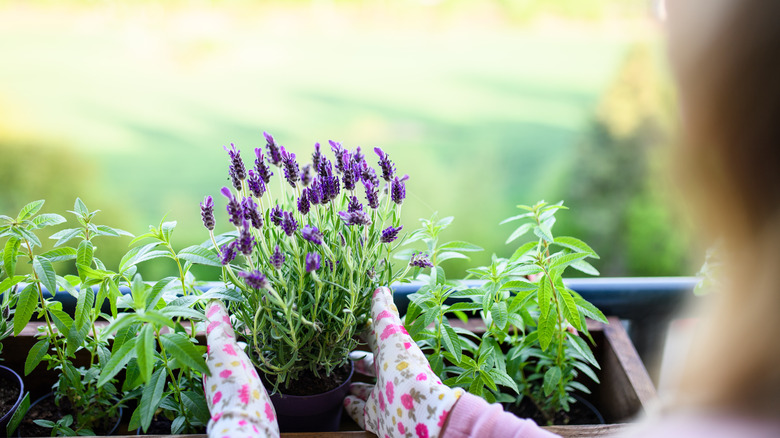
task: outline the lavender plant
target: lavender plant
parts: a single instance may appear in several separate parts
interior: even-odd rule
[[[390,284],[401,276],[388,259],[401,242],[400,211],[406,195],[405,177],[400,177],[387,153],[375,147],[380,173],[371,166],[360,147],[350,151],[339,142],[329,141],[335,160],[328,159],[319,143],[315,144],[311,163],[300,167],[296,155],[277,143],[271,135],[265,133],[265,150],[256,147],[254,166],[247,170],[239,151],[233,144],[228,148],[231,188],[223,187],[221,193],[226,202],[227,218],[233,230],[215,237],[214,200],[208,195],[201,205],[202,218],[213,245],[220,255],[226,285],[240,292],[243,298],[230,304],[231,313],[236,317],[237,332],[246,340],[249,355],[275,390],[289,388],[291,383],[306,375],[329,375],[347,362],[348,354],[358,345],[354,335],[370,316],[370,298],[375,287]]]

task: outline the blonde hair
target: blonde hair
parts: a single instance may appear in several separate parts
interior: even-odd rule
[[[715,294],[702,320],[679,386],[679,402],[691,407],[744,411],[771,417],[780,416],[780,153],[780,2],[735,0],[707,27],[705,37],[688,42],[672,29],[670,48],[681,100],[683,133],[677,164],[696,221],[706,239],[722,238],[725,265],[723,288]],[[674,12],[670,7],[670,22]],[[707,2],[698,6],[706,9]]]

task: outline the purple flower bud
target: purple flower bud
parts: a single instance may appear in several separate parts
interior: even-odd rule
[[[263,220],[262,216],[258,212],[257,206],[254,201],[250,198],[244,198],[241,204],[243,212],[243,218],[251,222],[253,228],[257,229],[261,228],[263,224]]]
[[[396,176],[393,180],[391,188],[391,197],[392,201],[399,205],[401,205],[406,195],[405,186],[403,181]]]
[[[235,241],[231,241],[231,242],[224,245],[220,248],[220,260],[222,265],[226,265],[235,259],[236,255],[237,255],[236,250],[236,245]]]
[[[361,153],[361,148],[358,146],[355,151],[352,155],[353,163],[356,164],[360,165],[361,163],[365,162],[365,155]]]
[[[380,161],[378,163],[382,171],[382,176],[385,181],[389,182],[393,179],[395,171],[394,166],[392,162],[389,158],[387,154],[382,151],[379,147],[375,147],[374,151],[379,157]]]
[[[252,272],[247,272],[243,271],[238,273],[239,276],[245,279],[247,285],[255,289],[267,289],[269,285],[267,278],[264,274],[257,270],[253,270]]]
[[[294,153],[288,153],[283,146],[281,149],[281,153],[284,173],[285,177],[288,182],[292,187],[296,187],[296,184],[300,177],[298,164],[295,160],[296,156]]]
[[[379,196],[377,186],[369,182],[365,181],[363,182],[365,189],[367,202],[369,206],[373,209],[377,209],[379,205]]]
[[[356,168],[352,162],[349,157],[349,152],[345,151],[343,155],[345,156],[343,170],[342,168],[343,180],[345,190],[354,190],[356,181],[359,176],[358,172]]]
[[[302,228],[301,233],[302,237],[306,240],[316,245],[321,245],[323,242],[323,237],[321,233],[317,228],[310,225],[307,225]]]
[[[338,213],[347,226],[358,225],[370,225],[372,222],[368,214],[361,210],[356,211],[352,212],[339,211]]]
[[[318,175],[321,177],[332,176],[332,165],[331,161],[324,156],[322,156],[317,170]]]
[[[304,188],[301,193],[301,195],[297,202],[298,210],[302,215],[307,215],[310,209],[310,204],[308,194],[308,188]]]
[[[300,179],[304,187],[305,187],[309,186],[312,181],[312,176],[311,172],[312,166],[311,164],[307,164],[302,167],[300,174]]]
[[[295,231],[296,231],[298,227],[298,223],[290,212],[283,212],[283,217],[282,221],[281,226],[283,230],[288,236],[292,236]]]
[[[411,258],[409,265],[413,267],[421,267],[419,268],[433,267],[433,265],[430,261],[428,255],[422,252],[414,252]]]
[[[270,218],[272,223],[280,227],[283,219],[283,213],[284,213],[281,207],[282,206],[277,205],[276,206],[272,208],[270,214]]]
[[[256,173],[252,170],[249,170],[248,186],[250,191],[256,198],[260,199],[266,190],[266,185],[262,178]]]
[[[349,161],[344,159],[344,156],[347,152],[343,147],[341,143],[329,139],[329,143],[333,152],[335,156],[335,168],[338,173],[343,173],[345,166]]]
[[[338,177],[334,176],[327,176],[322,178],[322,185],[323,199],[322,203],[335,199],[338,195],[340,191],[340,181]]]
[[[265,163],[263,153],[261,148],[255,148],[255,153],[256,157],[255,164],[255,169],[258,175],[263,181],[267,185],[270,181],[271,177],[273,173],[270,169],[270,167]]]
[[[307,253],[305,260],[305,267],[307,272],[311,272],[320,269],[321,265],[321,256],[317,253]]]
[[[202,220],[205,227],[209,230],[213,230],[215,226],[215,220],[213,210],[214,205],[213,202],[213,198],[210,196],[206,196],[203,203],[200,204],[201,210]]]
[[[282,159],[279,149],[279,147],[272,136],[266,132],[263,132],[264,136],[267,142],[266,147],[268,151],[269,156],[268,158],[270,163],[278,167],[281,163]]]
[[[403,227],[402,225],[396,228],[391,226],[382,231],[381,237],[380,239],[381,243],[389,243],[393,241],[397,238],[399,232]]]
[[[276,269],[281,269],[285,261],[285,255],[281,251],[277,244],[274,251],[269,259],[270,264]]]
[[[242,223],[242,226],[239,231],[239,235],[235,242],[236,242],[236,249],[243,254],[247,256],[251,255],[255,245],[255,240],[250,231],[250,224],[245,219]]]
[[[374,186],[378,186],[379,180],[374,169],[368,165],[364,160],[359,166],[361,180],[365,183],[370,183]]]
[[[243,210],[237,199],[233,195],[231,191],[226,187],[221,188],[221,193],[228,198],[228,202],[226,208],[228,216],[230,222],[237,227],[241,225],[241,223],[243,216]]]
[[[319,178],[315,178],[311,185],[307,189],[307,196],[311,204],[315,205],[319,204],[323,202],[322,189]]]
[[[363,207],[356,196],[351,196],[348,205],[347,209],[348,213],[352,213],[358,211],[362,211]]]
[[[229,175],[236,190],[241,190],[241,182],[246,179],[247,175],[245,167],[239,151],[232,142],[231,144],[231,150],[224,146],[224,148],[229,154],[231,161],[229,168]]]
[[[319,142],[315,143],[315,150],[312,155],[312,162],[314,171],[318,174],[320,173],[320,169],[323,163],[324,158],[321,152],[320,143]]]

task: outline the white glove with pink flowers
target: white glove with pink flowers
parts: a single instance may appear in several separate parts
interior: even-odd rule
[[[350,388],[351,395],[345,399],[345,408],[350,415],[361,427],[381,437],[439,437],[449,413],[463,391],[459,388],[453,389],[444,385],[431,369],[425,356],[406,331],[401,322],[389,288],[383,287],[375,290],[372,305],[373,326],[366,338],[373,354],[356,352],[352,356],[357,359],[364,358],[356,363],[357,370],[370,371],[377,377],[376,385],[353,383]]]
[[[276,419],[276,414],[265,389],[252,363],[238,344],[226,309],[219,300],[211,300],[206,307],[207,327],[207,363],[211,376],[203,376],[204,389],[211,417],[207,429],[210,438],[236,437],[279,437],[280,433]]]

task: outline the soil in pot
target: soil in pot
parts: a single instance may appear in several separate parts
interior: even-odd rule
[[[0,375],[0,418],[6,415],[12,409],[19,399],[20,389],[17,381],[15,381],[8,379],[4,376]]]
[[[52,429],[39,426],[33,420],[47,420],[55,422],[64,416],[70,414],[75,418],[75,415],[69,405],[63,406],[67,403],[64,399],[61,406],[57,407],[53,394],[49,394],[33,403],[19,426],[17,432],[18,436],[25,437],[39,437],[50,436]],[[102,425],[93,430],[97,436],[104,436],[111,435],[117,428],[121,419],[121,409],[117,418],[108,420]]]
[[[340,368],[336,369],[327,377],[323,372],[318,377],[312,372],[307,370],[306,372],[300,374],[298,380],[291,382],[291,385],[284,387],[280,386],[279,391],[284,395],[305,396],[324,393],[334,389],[342,385],[351,376],[351,365],[348,364]]]
[[[572,404],[571,403],[569,412],[560,411],[555,414],[553,425],[581,425],[604,424],[604,419],[594,406],[579,396],[574,397],[578,400]],[[547,420],[528,397],[524,397],[519,405],[511,404],[504,409],[521,418],[529,418],[535,421],[539,426],[547,426]]]

